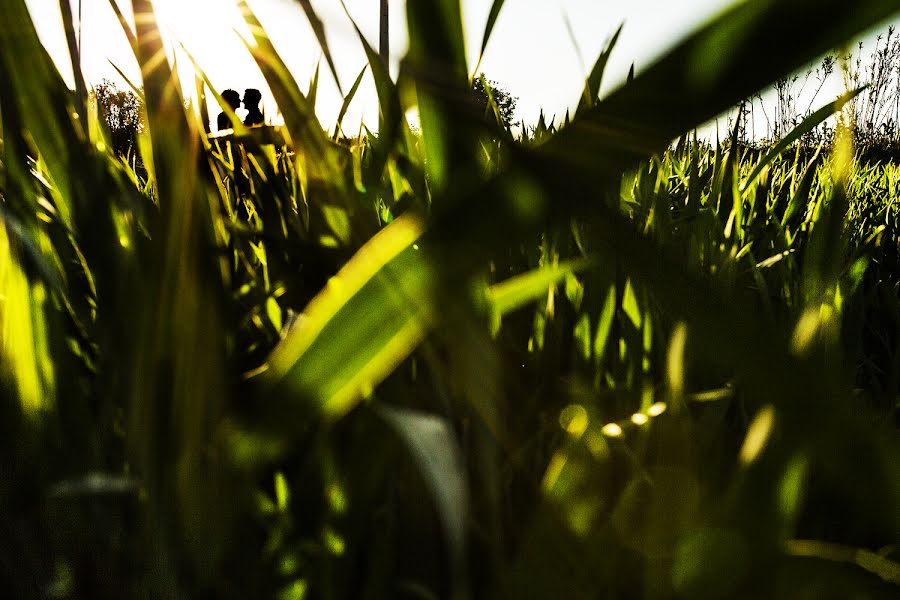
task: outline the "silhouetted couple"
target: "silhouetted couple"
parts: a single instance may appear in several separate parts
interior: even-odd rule
[[[263,125],[264,120],[264,116],[259,107],[261,99],[261,94],[259,90],[250,88],[245,90],[243,101],[244,107],[248,110],[248,114],[244,121],[245,126]],[[231,107],[235,112],[240,106],[242,101],[239,93],[231,88],[221,93],[222,97]],[[218,115],[217,122],[218,130],[233,128],[231,122],[227,114],[224,111]]]

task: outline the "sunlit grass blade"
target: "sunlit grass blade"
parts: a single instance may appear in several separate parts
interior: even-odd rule
[[[617,29],[600,54],[585,82],[584,94],[579,102],[578,108],[576,114],[581,111],[592,106],[597,102],[603,77],[607,64],[624,26],[624,22]]]
[[[5,94],[0,95],[6,121],[16,114],[21,120],[21,128],[26,130],[40,149],[58,196],[58,208],[66,224],[71,224],[72,203],[77,202],[74,188],[77,184],[75,162],[78,149],[84,142],[83,132],[76,128],[70,116],[74,111],[73,98],[38,38],[23,0],[14,0],[0,5],[0,45],[3,49],[0,72],[5,82]],[[23,155],[16,160],[25,160]]]
[[[56,375],[53,362],[49,353],[48,322],[46,314],[48,293],[41,282],[30,283],[23,269],[21,259],[14,244],[14,238],[8,235],[9,222],[0,215],[0,296],[2,303],[0,314],[0,376],[6,384],[16,391],[23,413],[33,419],[53,408],[56,398]]]
[[[543,268],[530,271],[490,286],[488,293],[493,310],[500,315],[513,311],[541,297],[546,297],[548,288],[564,280],[567,275],[589,268],[594,265],[594,261],[587,259],[578,259]]]
[[[304,310],[295,326],[271,354],[264,377],[267,382],[281,384],[312,403],[312,408],[327,421],[339,419],[373,391],[376,385],[413,351],[434,321],[430,299],[433,274],[425,255],[414,245],[424,231],[416,216],[399,218],[365,244]]]

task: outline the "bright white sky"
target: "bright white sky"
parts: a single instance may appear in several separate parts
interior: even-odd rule
[[[624,80],[633,61],[638,71],[669,46],[731,4],[732,0],[506,0],[480,69],[519,99],[515,118],[534,124],[540,111],[561,117],[568,108],[576,106],[586,75],[609,36],[623,20],[626,24],[604,78],[604,92]],[[274,118],[274,104],[262,77],[234,30],[246,31],[234,3],[227,0],[154,0],[167,39],[178,38],[193,55],[218,89],[255,87],[263,90],[267,119]],[[82,0],[82,68],[89,84],[108,78],[124,87],[110,60],[137,82],[139,72],[108,0]],[[312,76],[321,53],[298,2],[294,0],[248,0],[303,90]],[[344,91],[348,90],[367,59],[338,0],[311,0],[323,21]],[[26,0],[40,35],[68,81],[72,80],[57,0]],[[474,67],[492,0],[461,0],[470,69]],[[354,134],[361,119],[371,127],[377,123],[377,104],[371,76],[366,77],[344,121],[344,130]],[[323,60],[321,69],[317,111],[324,128],[332,128],[342,101]],[[378,45],[379,0],[345,0],[350,13],[373,46]],[[391,0],[391,51],[394,74],[407,46],[404,0]],[[129,0],[116,0],[126,15],[131,15]],[[181,57],[178,66],[184,76],[188,61]],[[72,0],[73,10],[77,16],[79,0]],[[571,24],[571,36],[565,20]]]

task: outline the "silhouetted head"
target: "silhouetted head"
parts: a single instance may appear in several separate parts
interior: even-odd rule
[[[224,100],[230,105],[233,110],[239,109],[241,103],[241,99],[240,94],[236,91],[232,89],[228,89],[223,91],[221,95]]]
[[[249,88],[245,90],[243,101],[245,106],[248,110],[252,110],[252,108],[257,107],[262,97],[260,91],[257,89]]]

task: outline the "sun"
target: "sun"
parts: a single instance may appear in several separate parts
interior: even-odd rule
[[[229,47],[241,41],[235,32],[239,32],[244,38],[248,37],[249,30],[236,4],[219,0],[194,0],[187,2],[180,0],[154,0],[153,3],[162,36],[171,47],[182,46],[193,55],[207,55],[220,49]]]
[[[168,61],[177,65],[185,99],[196,100],[196,89],[193,81],[196,64],[219,91],[229,88],[263,87],[259,71],[243,40],[252,40],[249,29],[236,3],[217,0],[152,0],[156,21]],[[206,96],[212,110],[217,112],[218,108],[212,96]],[[264,90],[264,104],[270,104],[268,90]]]

